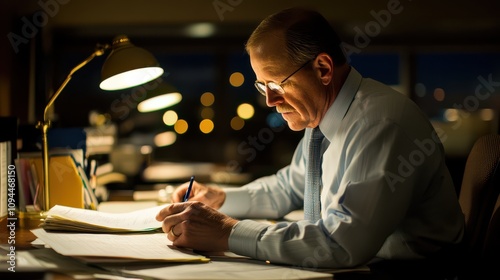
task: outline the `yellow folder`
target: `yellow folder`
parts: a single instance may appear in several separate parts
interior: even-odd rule
[[[77,167],[74,160],[71,155],[52,155],[49,160],[49,207],[51,208],[55,205],[60,205],[79,208],[84,208],[84,187],[82,179],[79,174]],[[36,170],[38,183],[37,203],[42,207],[44,206],[43,178],[42,158],[32,158],[31,161]]]

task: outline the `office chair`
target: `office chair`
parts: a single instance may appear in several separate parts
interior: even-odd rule
[[[470,152],[466,162],[462,183],[459,195],[459,202],[465,217],[465,223],[466,223],[464,244],[466,248],[466,256],[467,264],[473,265],[478,269],[486,269],[491,268],[492,263],[498,265],[500,257],[500,143],[500,135],[494,134],[488,134],[477,139]]]

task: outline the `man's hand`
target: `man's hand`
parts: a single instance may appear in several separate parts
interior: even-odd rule
[[[174,203],[164,208],[157,214],[156,219],[162,222],[162,229],[167,234],[167,238],[172,241],[174,246],[190,248],[195,250],[219,252],[228,250],[228,241],[232,228],[238,221],[229,217],[206,205],[200,202],[193,201],[182,203]]]
[[[219,209],[225,201],[226,195],[223,189],[217,187],[204,185],[194,181],[189,199],[189,200],[194,201],[199,201],[215,209]],[[187,182],[177,187],[172,196],[172,202],[182,202],[185,194],[188,188],[189,182]]]

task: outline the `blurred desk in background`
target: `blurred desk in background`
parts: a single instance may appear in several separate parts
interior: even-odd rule
[[[154,162],[144,169],[142,177],[145,182],[184,182],[188,181],[190,177],[194,175],[199,182],[207,182],[225,184],[236,184],[241,185],[251,181],[251,176],[247,173],[242,173],[230,172],[226,170],[226,166],[223,166],[212,163],[205,163],[201,162],[193,163],[165,162]]]

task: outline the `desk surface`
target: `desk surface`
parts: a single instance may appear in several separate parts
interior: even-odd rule
[[[15,248],[20,258],[21,252],[32,255],[31,257],[43,259],[55,258],[57,263],[65,263],[61,266],[65,266],[67,262],[75,264],[75,259],[59,255],[50,249],[37,249],[30,243],[37,238],[30,230],[37,227],[32,224],[31,227],[21,227],[18,222],[15,226],[15,230],[11,232],[7,225],[9,221],[5,218],[0,219],[0,243],[3,248],[8,248],[9,240],[15,239]],[[424,274],[419,273],[412,275],[414,272],[418,272],[423,267],[409,267],[409,270],[397,269],[400,271],[394,275],[387,275],[387,268],[383,269],[383,273],[374,272],[370,273],[364,272],[342,273],[327,274],[325,278],[325,274],[317,274],[316,278],[311,274],[306,274],[299,279],[343,279],[349,280],[356,279],[409,279],[408,276],[416,276],[411,279],[419,279],[418,275],[422,276]],[[160,270],[163,275],[182,275],[184,277],[186,271],[198,271],[201,275],[212,276],[213,268],[208,267],[198,270],[202,265],[193,263],[189,264],[163,263],[159,265],[143,267],[140,278],[145,279],[163,279],[152,277]],[[30,271],[17,274],[18,278],[13,278],[11,273],[7,279],[48,279],[43,277],[49,276],[53,279],[63,280],[72,279],[83,279],[79,277],[70,276],[65,272],[52,269],[47,272],[46,270]],[[241,269],[249,266],[249,270],[245,272],[245,277],[262,271],[263,262],[236,263],[239,261],[229,260],[220,260],[214,259],[211,263],[218,268],[229,268],[238,266]],[[79,274],[86,273],[90,273],[90,278],[82,278],[85,279],[99,279],[91,277],[95,272],[95,268],[79,263],[79,269],[84,271]],[[8,272],[4,260],[0,276],[4,280],[3,275],[7,275]],[[283,274],[291,275],[293,268],[284,268]],[[232,272],[229,270],[226,272],[234,276],[241,275],[241,271]],[[122,269],[119,273],[132,272],[137,268],[132,268],[128,270]],[[444,278],[432,278],[432,275],[426,274],[424,279],[446,279]],[[269,266],[268,269],[273,269],[273,266]],[[252,269],[252,265],[258,265]],[[1,257],[6,258],[5,254]],[[394,266],[388,269],[392,270]],[[229,262],[233,261],[234,265]],[[84,265],[83,269],[80,265]]]
[[[0,275],[1,279],[8,275],[7,279],[46,279],[50,277],[57,280],[80,279],[102,279],[94,276],[100,273],[105,274],[132,275],[141,279],[165,279],[165,274],[174,279],[260,279],[264,278],[279,279],[282,275],[287,275],[287,279],[333,279],[333,274],[300,270],[293,267],[271,265],[264,262],[245,259],[215,258],[208,263],[170,263],[152,264],[144,263],[138,268],[137,264],[126,264],[118,263],[118,269],[114,269],[113,263],[98,264],[98,271],[95,264],[90,266],[74,258],[60,255],[51,249],[37,248],[31,245],[36,238],[31,230],[37,227],[37,223],[27,224],[18,219],[9,227],[13,221],[3,217],[0,221],[0,245],[7,252],[2,254],[2,261]],[[9,255],[10,246],[14,246],[15,257],[15,274],[9,271]],[[36,264],[41,266],[27,269],[20,264],[25,263],[30,260]]]

